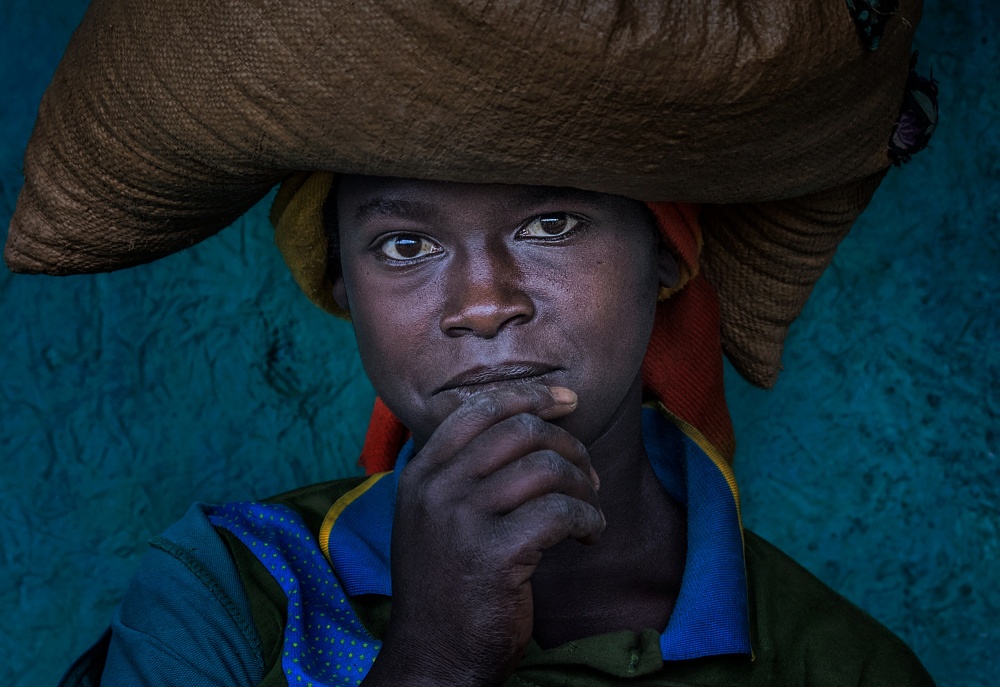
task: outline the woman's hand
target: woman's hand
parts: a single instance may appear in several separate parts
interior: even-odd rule
[[[398,488],[391,547],[393,594],[391,615],[381,653],[363,684],[420,685],[424,684],[499,685],[510,675],[522,657],[531,635],[533,611],[530,579],[545,550],[568,537],[595,544],[605,526],[597,495],[598,482],[585,447],[566,431],[547,421],[574,411],[577,396],[566,388],[526,384],[472,396],[444,420],[422,449],[402,471]]]

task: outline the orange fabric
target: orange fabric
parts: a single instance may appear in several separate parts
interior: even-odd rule
[[[713,288],[698,269],[698,258],[702,243],[698,204],[646,203],[656,217],[664,240],[673,245],[681,262],[681,282],[658,304],[651,338],[642,367],[644,392],[648,399],[661,401],[669,411],[700,431],[731,465],[735,454],[735,437],[725,398],[718,298]]]
[[[647,400],[660,400],[667,410],[694,427],[731,463],[735,453],[735,438],[725,399],[718,299],[714,290],[698,269],[698,258],[702,244],[698,205],[650,202],[648,206],[656,218],[663,238],[674,248],[680,263],[680,280],[674,288],[662,290],[655,315],[653,331],[642,367],[643,391]],[[408,430],[380,400],[376,400],[359,464],[370,474],[391,470],[399,451],[409,436]]]
[[[731,464],[735,453],[735,436],[725,400],[718,302],[714,291],[705,277],[699,274],[692,278],[683,290],[658,305],[651,338],[642,367],[644,393],[649,400],[659,400],[672,413],[700,431],[707,441]]]
[[[358,464],[364,467],[367,475],[392,470],[399,452],[409,437],[409,430],[402,424],[377,396],[369,424],[364,444]]]

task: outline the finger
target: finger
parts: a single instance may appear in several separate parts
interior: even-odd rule
[[[554,450],[542,450],[524,456],[484,479],[477,488],[490,511],[502,515],[506,515],[529,501],[554,493],[561,493],[590,504],[596,509],[600,508],[598,494],[591,480],[575,465]]]
[[[436,463],[447,462],[457,452],[486,429],[508,418],[524,413],[536,415],[544,419],[553,419],[573,411],[577,405],[576,393],[563,387],[549,387],[539,384],[518,384],[509,388],[477,394],[466,401],[448,416],[435,431],[421,451],[424,459]]]
[[[546,495],[528,502],[498,520],[498,525],[507,531],[503,534],[515,538],[525,562],[537,561],[537,554],[569,537],[586,544],[597,543],[606,524],[603,514],[590,504],[565,494],[554,493]]]
[[[533,452],[547,450],[555,451],[586,476],[596,488],[600,485],[592,466],[588,450],[579,440],[566,430],[531,414],[523,413],[506,419],[488,428],[467,444],[459,453],[469,457],[471,475],[478,478],[484,478],[511,463]]]

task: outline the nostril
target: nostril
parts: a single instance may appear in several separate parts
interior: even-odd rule
[[[520,295],[505,302],[467,304],[442,317],[441,328],[446,335],[453,337],[472,335],[487,339],[495,337],[506,327],[524,324],[530,321],[534,315],[534,306],[526,296]]]
[[[452,326],[442,328],[445,334],[450,337],[457,338],[463,336],[469,335],[474,333],[471,328],[465,327]]]
[[[510,318],[505,322],[501,325],[501,329],[507,326],[515,326],[525,324],[530,321],[531,317],[527,314],[523,313],[518,313]]]

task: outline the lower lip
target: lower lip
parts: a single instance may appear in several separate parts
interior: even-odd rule
[[[531,384],[545,384],[548,376],[553,373],[549,372],[543,374],[506,380],[477,384],[465,385],[446,390],[447,392],[455,394],[463,398],[471,397],[480,394],[500,390],[510,389]]]

